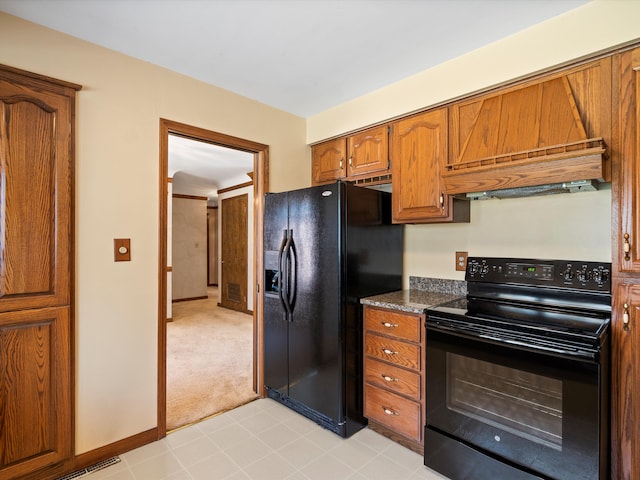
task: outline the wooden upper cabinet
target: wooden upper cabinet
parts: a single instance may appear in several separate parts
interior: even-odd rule
[[[618,115],[615,119],[614,126],[620,148],[615,162],[616,168],[614,172],[617,180],[617,191],[614,184],[614,196],[617,192],[618,204],[617,216],[614,209],[614,231],[613,260],[619,271],[640,273],[640,48],[620,53],[615,57],[618,74],[617,79],[619,83]]]
[[[0,426],[0,479],[39,479],[59,477],[73,469],[73,406],[72,319],[73,221],[72,213],[75,92],[79,86],[0,65],[0,385]]]
[[[346,177],[346,160],[347,156],[346,147],[346,138],[339,138],[331,140],[312,146],[312,184],[315,185],[330,183],[339,179]]]
[[[390,171],[388,133],[389,126],[383,125],[359,132],[349,136],[323,142],[312,147],[312,185],[329,183],[341,179],[356,181],[371,177],[388,175]]]
[[[28,308],[69,304],[69,245],[71,193],[69,179],[72,172],[68,154],[72,149],[70,123],[72,117],[68,98],[52,93],[40,92],[35,96],[0,76],[0,107],[3,113],[0,122],[3,140],[0,144],[0,176],[3,180],[0,186],[3,201],[0,213],[0,236],[3,240],[0,244],[0,312]]]
[[[392,165],[392,188],[393,222],[398,223],[422,223],[456,221],[469,221],[469,201],[458,201],[445,194],[441,176],[448,157],[447,122],[447,111],[445,107],[400,120],[392,124],[390,146]]]
[[[365,176],[388,174],[390,170],[388,132],[389,128],[386,124],[375,128],[371,128],[347,137],[348,157],[347,167],[348,169],[348,178],[355,179]]]
[[[606,149],[611,143],[611,57],[602,59],[495,92],[455,103],[450,106],[450,157],[443,174],[446,192],[451,194],[520,187],[585,179],[610,180],[610,166]]]

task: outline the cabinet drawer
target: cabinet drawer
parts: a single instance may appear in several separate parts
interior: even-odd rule
[[[369,358],[365,358],[365,382],[381,387],[386,388],[395,392],[409,396],[418,402],[421,397],[421,387],[420,376],[417,372],[408,371],[392,365]]]
[[[419,343],[421,339],[422,325],[421,317],[382,310],[367,308],[365,310],[365,329],[388,335],[392,335],[400,338]]]
[[[365,385],[365,402],[364,415],[370,420],[377,422],[406,437],[417,441],[421,441],[421,425],[420,404],[404,398],[382,389],[377,388],[370,385]]]
[[[420,354],[421,350],[419,345],[410,344],[410,343],[392,339],[367,332],[365,335],[365,354],[370,356],[408,368],[420,371]]]

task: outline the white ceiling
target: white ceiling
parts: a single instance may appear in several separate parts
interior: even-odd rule
[[[395,82],[583,5],[592,0],[0,0],[0,10],[48,27],[195,78],[305,118]],[[200,178],[207,173],[187,165],[181,171]],[[202,156],[201,145],[193,155]],[[226,179],[217,178],[212,184],[217,185]],[[211,158],[219,158],[219,152],[213,152]]]
[[[217,190],[245,183],[251,178],[246,174],[253,171],[253,154],[173,135],[169,135],[169,148],[168,171],[169,177],[173,177],[172,186],[173,193],[189,195],[208,196],[210,205],[217,205]]]

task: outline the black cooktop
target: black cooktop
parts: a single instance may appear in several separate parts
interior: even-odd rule
[[[455,300],[427,309],[426,327],[454,331],[510,343],[525,344],[548,349],[574,350],[580,352],[597,350],[603,338],[607,334],[611,313],[610,263],[501,258],[484,258],[472,257],[468,262],[466,275],[468,294]]]

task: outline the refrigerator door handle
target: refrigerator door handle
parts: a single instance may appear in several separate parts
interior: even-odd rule
[[[287,240],[287,232],[286,228],[283,232],[283,236],[280,247],[278,253],[278,294],[282,304],[284,308],[288,311],[286,304],[286,294],[285,290],[286,286],[286,275],[283,261],[285,257],[285,251]]]
[[[287,299],[289,304],[290,310],[292,313],[294,308],[296,299],[297,275],[297,254],[296,249],[295,242],[293,238],[293,230],[290,230],[290,246],[288,251],[288,255],[290,260],[288,264],[289,270],[287,275],[289,282],[289,286],[287,290]]]
[[[290,254],[292,240],[291,230],[285,230],[286,241],[284,247],[280,267],[280,272],[283,277],[282,281],[283,285],[281,299],[286,311],[288,322],[292,321],[292,308],[289,300],[290,296],[290,286],[291,282],[290,273],[291,273],[290,268],[291,259]]]

